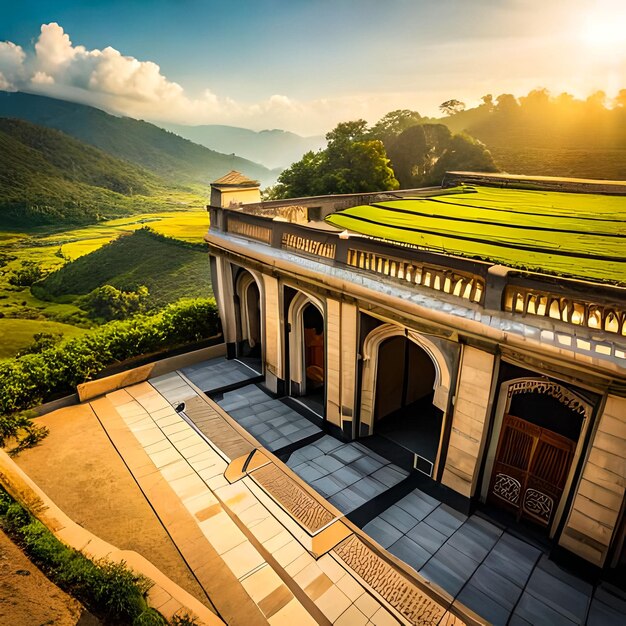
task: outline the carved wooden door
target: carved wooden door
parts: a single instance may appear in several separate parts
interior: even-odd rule
[[[518,518],[527,518],[543,526],[548,526],[561,497],[574,454],[575,442],[554,432],[517,417],[508,414],[504,417],[490,484],[489,495],[490,500],[515,512]]]

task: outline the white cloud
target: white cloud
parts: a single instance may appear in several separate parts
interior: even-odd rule
[[[0,42],[0,89],[7,91],[17,91],[18,85],[24,74],[24,63],[26,55],[23,49],[19,46],[11,42]]]
[[[34,75],[33,75],[31,79],[31,83],[35,85],[47,85],[54,84],[54,78],[42,71],[36,71]]]

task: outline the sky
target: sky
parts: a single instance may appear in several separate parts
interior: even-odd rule
[[[305,135],[324,134],[339,122],[361,118],[373,123],[391,109],[408,108],[426,115],[438,115],[438,104],[453,97],[473,106],[486,94],[511,93],[519,97],[536,88],[546,88],[555,95],[564,91],[583,97],[602,89],[611,97],[626,86],[626,0],[349,0],[33,0],[1,0],[0,5],[0,90],[29,92],[85,103],[116,113],[151,121],[190,124],[226,124],[254,129],[279,128]]]

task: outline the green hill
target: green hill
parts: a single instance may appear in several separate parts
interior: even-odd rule
[[[150,292],[149,303],[154,306],[161,306],[184,297],[205,297],[212,294],[207,253],[203,244],[192,244],[165,237],[144,228],[119,238],[91,253],[83,256],[55,271],[33,287],[33,294],[42,299],[84,295],[105,284],[110,284],[122,290],[133,290],[142,285],[147,286]]]
[[[0,225],[7,227],[90,223],[104,218],[117,217],[131,213],[177,207],[167,205],[166,196],[181,192],[146,170],[115,158],[102,151],[87,145],[61,132],[16,119],[0,118]]]
[[[177,184],[208,184],[234,168],[247,176],[259,180],[264,184],[272,184],[276,176],[266,168],[254,162],[232,155],[228,155],[213,151],[149,123],[125,117],[116,117],[93,107],[46,97],[22,93],[0,92],[0,117],[13,117],[62,131],[84,142],[92,145],[116,157],[139,165]]]

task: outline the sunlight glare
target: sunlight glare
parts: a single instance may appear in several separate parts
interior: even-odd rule
[[[587,13],[581,33],[581,39],[591,50],[600,53],[614,53],[626,50],[626,33],[625,22],[626,14],[622,2],[600,2],[592,12]]]

